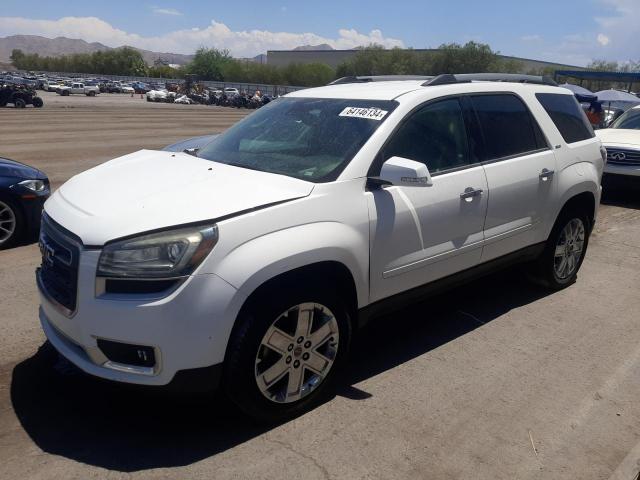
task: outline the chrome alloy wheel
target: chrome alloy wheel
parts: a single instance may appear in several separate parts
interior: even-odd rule
[[[299,400],[314,391],[326,377],[332,368],[337,353],[339,341],[339,330],[338,323],[334,315],[326,306],[316,303],[304,303],[293,307],[282,313],[271,325],[262,339],[255,361],[255,378],[259,389],[266,398],[277,403],[289,403]]]
[[[0,201],[0,245],[1,245],[11,238],[15,231],[16,225],[16,219],[15,214],[11,208],[6,204]]]
[[[565,280],[575,273],[577,269],[584,249],[585,237],[585,229],[583,221],[578,218],[572,218],[565,226],[560,235],[555,249],[554,264],[555,275],[561,280]]]

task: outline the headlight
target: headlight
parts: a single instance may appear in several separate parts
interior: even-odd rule
[[[97,277],[121,278],[162,279],[177,278],[191,274],[217,243],[218,237],[218,229],[216,225],[190,227],[150,234],[114,242],[106,245],[101,253],[97,270]]]
[[[35,192],[40,192],[45,190],[46,186],[45,182],[42,180],[25,180],[20,182],[17,184],[25,187]]]

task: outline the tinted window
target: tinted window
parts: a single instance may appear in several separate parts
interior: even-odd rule
[[[633,109],[628,111],[621,115],[618,119],[614,121],[610,128],[625,129],[640,129],[640,109]]]
[[[591,138],[594,136],[593,130],[586,116],[573,95],[554,94],[546,93],[539,93],[535,95],[560,132],[565,142],[572,143]]]
[[[374,132],[385,120],[398,104],[394,101],[300,98],[282,97],[255,111],[201,149],[197,156],[214,161],[250,169],[280,174],[315,182],[331,181],[336,178]]]
[[[384,149],[384,160],[388,159],[394,156],[398,156],[424,163],[432,173],[462,166],[469,164],[469,152],[466,132],[462,109],[458,99],[450,99],[427,105],[411,115],[399,128]]]
[[[486,159],[491,160],[528,153],[543,148],[548,148],[539,127],[524,103],[517,96],[506,94],[472,96],[472,102],[480,123],[484,139]]]

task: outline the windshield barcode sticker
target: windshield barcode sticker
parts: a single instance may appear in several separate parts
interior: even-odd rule
[[[350,107],[346,107],[338,116],[345,117],[350,117],[370,119],[379,121],[383,119],[389,111],[382,110],[378,108],[370,108]]]

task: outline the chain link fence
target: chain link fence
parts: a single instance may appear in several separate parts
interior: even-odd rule
[[[306,87],[283,85],[273,85],[254,83],[224,82],[213,81],[200,81],[196,82],[211,88],[217,88],[221,89],[228,88],[236,88],[241,92],[253,93],[258,90],[267,95],[273,97],[304,89]],[[184,79],[130,76],[112,75],[63,72],[37,72],[52,77],[79,78],[96,78],[114,81],[128,82],[159,83],[183,83]]]

